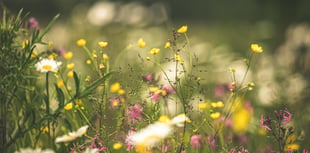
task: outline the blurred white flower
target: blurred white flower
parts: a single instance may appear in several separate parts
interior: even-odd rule
[[[184,122],[186,122],[190,123],[191,121],[184,113],[182,114],[180,114],[175,117],[171,120],[171,124],[174,125],[178,126],[179,127],[183,127],[184,126]]]
[[[291,103],[295,103],[299,101],[300,101],[303,96],[303,92],[306,88],[307,86],[307,82],[303,77],[302,75],[298,74],[290,76],[289,75],[287,79],[288,81],[286,85],[285,92],[287,97],[287,101]]]
[[[112,22],[114,18],[116,9],[116,4],[111,2],[99,2],[97,3],[89,9],[87,16],[87,18],[90,23],[91,24],[97,26],[102,26]]]
[[[98,152],[98,149],[96,148],[88,148],[84,151],[82,152],[85,153],[94,153]],[[74,152],[77,153],[81,153],[79,152]]]
[[[49,71],[53,72],[57,72],[58,68],[61,64],[61,62],[58,62],[52,59],[42,59],[42,60],[35,64],[36,70],[40,72],[49,72]]]
[[[15,151],[15,153],[56,153],[54,151],[49,149],[43,150],[40,148],[34,148],[36,149],[28,148],[21,148],[19,151]]]
[[[76,131],[72,132],[68,132],[70,133],[68,135],[64,135],[56,138],[55,142],[57,143],[62,142],[69,142],[75,140],[77,138],[81,137],[86,133],[89,126],[88,125],[84,125],[86,126],[83,126]]]
[[[277,88],[276,84],[264,84],[262,85],[261,85],[258,91],[258,97],[260,101],[260,105],[261,104],[265,106],[269,106],[272,105],[275,100],[279,98],[278,88]]]
[[[310,70],[309,62],[310,56],[310,26],[306,24],[301,24],[299,25],[290,27],[287,31],[286,36],[286,40],[283,45],[282,45],[277,49],[276,53],[275,58],[277,62],[282,69],[282,72],[285,74],[292,72],[295,72],[296,70],[301,71],[306,71]]]
[[[130,143],[139,147],[151,147],[155,145],[161,141],[162,140],[168,137],[169,135],[173,130],[174,125],[181,126],[183,126],[184,122],[190,122],[190,119],[183,114],[181,114],[170,120],[169,117],[165,116],[160,117],[159,121],[156,122],[144,128],[137,132],[130,135],[129,134],[128,140]]]
[[[143,129],[131,135],[130,136],[129,138],[130,144],[136,145],[153,146],[157,143],[164,139],[169,135],[172,130],[172,126],[169,124],[159,122],[155,122],[155,123],[150,125]]]

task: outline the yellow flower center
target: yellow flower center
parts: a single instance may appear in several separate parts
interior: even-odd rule
[[[43,65],[43,69],[47,70],[51,70],[52,68],[52,66],[50,65]]]
[[[163,123],[169,123],[171,121],[169,117],[164,115],[162,116],[160,116],[159,120],[158,118],[158,122]]]

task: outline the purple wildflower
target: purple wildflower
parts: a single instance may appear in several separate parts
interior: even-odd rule
[[[38,30],[39,28],[39,23],[34,17],[31,17],[28,19],[29,27],[32,29]]]

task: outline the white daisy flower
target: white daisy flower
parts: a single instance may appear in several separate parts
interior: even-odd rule
[[[82,152],[85,153],[97,153],[98,151],[98,149],[96,148],[88,148],[84,151]],[[74,152],[77,153],[79,152]]]
[[[171,124],[175,125],[179,127],[183,127],[184,126],[184,122],[186,122],[190,123],[191,121],[187,116],[186,117],[184,113],[182,114],[180,114],[175,117],[171,120]]]
[[[171,120],[166,116],[161,116],[158,121],[153,124],[152,124],[137,132],[132,134],[128,137],[129,143],[135,145],[138,147],[151,147],[155,145],[161,141],[162,140],[169,136],[173,129],[174,125],[180,126],[184,125],[184,121],[190,122],[189,118],[184,115],[186,114],[180,114]]]
[[[34,148],[36,149],[28,148],[21,148],[19,151],[15,151],[15,153],[56,153],[54,151],[49,149],[43,150],[40,148]]]
[[[89,126],[88,125],[84,125],[86,126],[83,126],[76,131],[72,132],[68,132],[70,133],[68,135],[64,135],[56,138],[55,142],[57,143],[62,142],[69,142],[75,140],[77,138],[81,137],[86,133]]]
[[[129,136],[129,140],[131,144],[135,145],[152,146],[153,146],[168,136],[172,130],[172,126],[169,124],[157,122],[146,127],[140,131]]]
[[[35,64],[36,70],[40,72],[49,72],[47,71],[57,72],[58,68],[61,64],[61,62],[58,62],[52,59],[42,59],[42,60]]]

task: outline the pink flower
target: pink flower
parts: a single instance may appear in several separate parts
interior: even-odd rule
[[[129,106],[126,111],[126,115],[128,118],[130,123],[134,124],[136,121],[142,118],[142,114],[143,110],[142,106],[138,104],[133,105],[135,106]]]
[[[285,113],[283,113],[282,125],[284,126],[289,123],[291,119],[291,113],[288,112],[287,110],[284,111]],[[285,113],[287,113],[285,114]]]
[[[31,29],[33,28],[37,30],[39,29],[39,24],[37,20],[33,17],[32,17],[28,19],[29,25]]]
[[[217,97],[223,97],[225,92],[226,91],[225,86],[221,85],[217,85],[219,86],[216,86],[214,90],[216,98]]]
[[[254,111],[254,109],[249,101],[248,101],[244,103],[244,108],[245,108],[252,114]]]
[[[216,147],[216,143],[214,138],[211,136],[206,136],[206,144],[210,145],[211,148],[215,148]]]
[[[303,152],[304,153],[308,153],[308,151],[304,149]]]
[[[151,98],[152,100],[156,102],[160,99],[161,95],[161,93],[154,93]]]
[[[201,146],[201,136],[199,135],[193,135],[191,138],[191,142],[189,143],[193,146],[191,147],[196,147],[200,148]]]
[[[171,144],[168,140],[167,144],[162,144],[162,153],[172,152],[170,151],[171,147]]]
[[[163,91],[164,89],[167,93],[167,95],[174,94],[175,93],[174,89],[170,86],[164,85],[162,88]]]
[[[271,130],[264,122],[263,114],[262,116],[261,114],[260,126],[264,128],[265,130],[269,130],[270,131]]]
[[[155,74],[149,74],[142,76],[143,81],[144,81],[149,83],[153,81],[154,75]]]
[[[130,129],[132,130],[129,130],[127,135],[126,138],[125,142],[127,143],[127,151],[130,151],[131,148],[132,150],[134,146],[130,143],[130,139],[129,139],[131,135],[135,134],[136,132],[136,130],[134,129]]]

